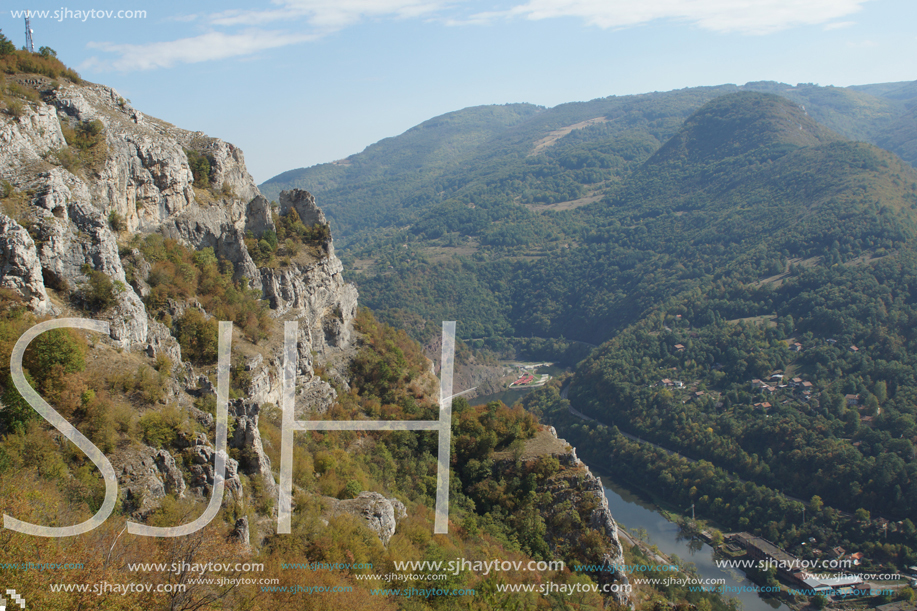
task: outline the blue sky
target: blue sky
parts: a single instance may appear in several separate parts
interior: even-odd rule
[[[47,44],[87,79],[114,87],[140,110],[190,130],[199,130],[241,146],[252,174],[259,183],[283,171],[346,157],[385,137],[394,136],[433,116],[474,105],[519,102],[551,106],[566,102],[694,86],[766,80],[839,86],[916,79],[917,3],[912,0],[495,0],[490,2],[435,0],[275,0],[260,3],[96,0],[78,4],[8,0],[0,17],[0,28],[17,46],[24,43],[23,19],[10,11],[51,11],[51,16],[31,19],[36,47]],[[118,11],[146,11],[143,18],[115,18]]]

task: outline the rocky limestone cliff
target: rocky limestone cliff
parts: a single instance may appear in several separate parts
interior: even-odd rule
[[[527,440],[520,456],[522,461],[530,461],[549,456],[556,459],[562,467],[559,471],[542,482],[536,491],[539,495],[547,494],[552,500],[550,504],[538,507],[547,527],[545,538],[552,551],[560,549],[579,550],[584,565],[601,566],[601,570],[587,572],[598,584],[618,584],[608,595],[610,600],[633,608],[633,603],[624,591],[629,581],[624,573],[613,568],[625,564],[622,546],[619,539],[617,525],[610,511],[602,483],[576,455],[576,450],[564,440],[559,438],[553,426],[545,426],[533,439]],[[582,526],[601,536],[601,553],[597,555],[595,546],[584,547]],[[495,461],[516,461],[506,451],[495,454]],[[569,527],[581,524],[577,529]]]
[[[294,208],[306,225],[328,225],[312,196],[302,190],[282,194],[277,208],[261,195],[246,169],[242,150],[219,139],[181,129],[139,112],[113,89],[90,83],[53,86],[47,78],[18,78],[39,93],[42,101],[26,103],[18,116],[0,112],[0,176],[3,180],[3,212],[0,216],[0,287],[17,292],[34,312],[43,315],[81,315],[74,298],[96,272],[104,273],[115,285],[115,302],[92,317],[110,321],[110,345],[154,358],[163,354],[182,375],[174,376],[166,396],[185,408],[200,425],[211,431],[214,417],[191,406],[192,400],[214,391],[211,381],[182,359],[181,349],[170,328],[149,316],[143,300],[151,292],[147,282],[151,267],[138,250],[124,247],[132,234],[160,233],[195,250],[212,247],[217,258],[231,262],[235,280],[246,279],[249,287],[262,290],[275,319],[300,321],[297,413],[324,412],[335,401],[334,389],[314,374],[313,365],[350,349],[353,340],[352,323],[357,304],[357,289],[343,281],[341,263],[334,254],[330,233],[319,248],[285,265],[259,268],[246,246],[245,239],[275,230],[275,215]],[[142,446],[116,450],[112,457],[119,479],[122,501],[134,517],[145,518],[167,493],[206,498],[213,483],[213,446],[207,435],[199,434],[168,450]],[[276,481],[257,426],[263,405],[280,403],[279,350],[271,357],[256,353],[245,362],[250,381],[249,393],[229,406],[235,426],[228,447],[241,458],[228,460],[225,506],[244,502],[240,473],[261,479],[268,494],[276,496]],[[92,157],[82,158],[66,139],[85,126],[95,126],[100,136]],[[208,159],[210,173],[196,185],[189,155]],[[169,305],[172,317],[200,304],[174,302]],[[239,525],[239,538],[248,541],[250,524]],[[129,283],[125,263],[133,271]]]
[[[43,82],[40,102],[26,104],[19,117],[0,112],[0,174],[4,182],[3,212],[0,216],[0,287],[14,291],[39,315],[80,316],[80,305],[66,297],[86,285],[93,273],[101,272],[117,286],[115,302],[92,316],[110,321],[111,336],[106,346],[152,359],[165,356],[176,372],[166,388],[166,399],[181,406],[200,429],[213,432],[214,416],[194,406],[194,400],[214,394],[213,381],[186,360],[170,326],[149,316],[143,299],[150,295],[151,264],[138,249],[127,246],[129,235],[159,233],[195,249],[213,248],[215,256],[231,263],[235,278],[260,291],[278,322],[296,320],[299,324],[296,417],[325,412],[335,400],[334,388],[314,374],[314,366],[338,361],[353,351],[357,290],[345,282],[330,236],[283,264],[258,267],[245,242],[276,231],[277,216],[294,212],[306,227],[327,227],[327,221],[310,194],[299,190],[281,193],[277,208],[260,194],[246,168],[241,150],[221,140],[184,130],[138,112],[113,89],[95,84],[51,86]],[[214,448],[208,433],[182,435],[166,449],[136,444],[111,452],[125,509],[138,520],[150,516],[168,493],[180,498],[208,499],[214,480]],[[276,498],[277,482],[258,427],[268,404],[280,404],[280,337],[268,339],[269,347],[242,352],[248,392],[229,403],[233,426],[229,441],[224,507],[246,506],[242,476],[259,479],[267,496]],[[609,565],[623,562],[616,525],[608,510],[600,483],[562,442],[557,457],[568,468],[546,484],[559,504],[566,500],[591,507],[584,523],[604,537],[606,553],[590,563]],[[401,502],[368,491],[351,500],[327,499],[329,515],[344,512],[359,516],[386,544],[406,512]],[[98,120],[104,145],[97,147],[98,157],[79,164],[67,163],[67,133]],[[269,516],[258,520],[238,519],[233,537],[257,545],[273,527]],[[206,157],[210,165],[207,187],[196,186],[189,155]],[[167,312],[173,320],[191,308],[203,310],[194,299],[168,302]],[[552,547],[575,542],[572,533],[556,530],[549,532]],[[620,574],[602,570],[594,576],[601,582]],[[543,516],[550,523],[555,507],[543,507]]]

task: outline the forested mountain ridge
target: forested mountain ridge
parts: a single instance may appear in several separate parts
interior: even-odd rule
[[[849,138],[884,146],[914,164],[915,127],[913,119],[913,87],[905,83],[843,88],[763,82],[701,87],[564,104],[548,109],[520,104],[469,108],[431,119],[400,136],[386,139],[342,161],[284,172],[260,185],[269,198],[285,188],[298,187],[320,194],[343,245],[375,237],[373,229],[408,225],[429,206],[450,200],[469,201],[484,198],[533,205],[548,205],[603,194],[615,181],[669,139],[690,114],[713,98],[740,91],[773,93],[794,101],[819,122]]]
[[[718,98],[697,112],[670,141],[637,168],[606,198],[573,210],[549,210],[537,215],[521,206],[443,204],[434,208],[396,239],[381,241],[356,255],[375,258],[375,265],[354,276],[368,302],[381,316],[410,325],[443,317],[461,319],[459,333],[467,339],[491,335],[564,337],[597,343],[635,320],[651,306],[679,292],[724,276],[749,282],[786,271],[791,259],[821,257],[837,263],[842,253],[899,246],[907,241],[913,224],[915,170],[895,156],[872,145],[848,141],[812,121],[797,105],[770,94],[744,92]]]

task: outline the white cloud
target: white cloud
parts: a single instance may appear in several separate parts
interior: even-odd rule
[[[537,20],[572,17],[601,28],[627,28],[658,20],[680,21],[708,30],[724,33],[765,34],[803,25],[823,25],[825,30],[846,27],[853,22],[838,20],[857,12],[867,0],[694,0],[526,0],[508,9],[459,16],[453,9],[465,0],[272,0],[271,6],[262,10],[229,10],[217,13],[187,15],[176,20],[208,24],[214,31],[183,39],[145,44],[90,43],[89,47],[115,55],[112,59],[92,56],[79,67],[85,70],[112,69],[126,71],[165,68],[184,63],[192,63],[252,55],[260,51],[314,40],[367,19],[387,19],[434,18],[447,25],[484,25],[515,18]],[[259,29],[265,25],[278,22],[285,28],[308,30],[308,34]]]
[[[144,44],[119,44],[103,42],[88,43],[87,47],[117,55],[114,59],[91,57],[79,65],[82,70],[113,70],[127,71],[165,68],[184,63],[193,63],[251,55],[260,51],[314,40],[368,18],[414,18],[429,15],[443,7],[442,0],[273,0],[274,7],[263,10],[229,10],[208,15],[194,14],[171,18],[175,21],[198,21],[207,23],[213,28],[231,28],[243,26],[251,29],[232,33],[213,31],[197,36],[177,40]],[[288,26],[295,21],[300,28],[311,30],[309,34],[253,29],[273,22],[282,22]]]
[[[828,23],[822,28],[827,31],[832,30],[850,27],[857,23],[853,21],[845,21],[841,22]]]
[[[507,11],[483,13],[473,16],[471,20],[485,18],[490,20],[501,17],[522,17],[533,20],[567,17],[576,17],[601,28],[626,28],[662,19],[688,22],[708,30],[723,33],[766,34],[797,26],[821,24],[847,16],[858,11],[867,0],[765,0],[530,0]]]
[[[80,69],[99,70],[112,69],[122,71],[130,71],[172,67],[177,64],[209,61],[249,55],[260,51],[299,43],[314,39],[314,35],[294,34],[279,31],[249,30],[244,32],[233,34],[211,32],[199,36],[172,41],[142,44],[88,43],[88,47],[119,55],[117,59],[109,60],[92,57],[81,64]]]
[[[241,25],[254,25],[292,19],[306,19],[311,26],[328,31],[334,31],[358,22],[363,19],[378,17],[412,18],[431,14],[442,8],[444,3],[434,0],[275,0],[274,4],[278,8],[263,10],[231,10],[216,14],[211,17],[212,23],[223,26]]]

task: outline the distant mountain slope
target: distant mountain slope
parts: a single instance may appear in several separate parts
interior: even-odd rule
[[[360,257],[375,257],[376,264],[354,278],[369,305],[392,321],[400,321],[408,311],[426,320],[461,319],[463,338],[497,335],[564,337],[595,343],[606,340],[658,302],[719,277],[752,281],[784,271],[789,260],[821,257],[831,262],[870,248],[894,248],[907,242],[912,232],[917,172],[893,155],[869,144],[848,141],[817,124],[792,102],[770,94],[743,92],[715,99],[695,113],[663,147],[630,174],[608,198],[576,209],[496,217],[492,208],[462,206],[456,203],[436,206],[397,239],[360,252]]]
[[[914,165],[917,130],[907,106],[914,84],[899,83],[853,88],[820,87],[803,83],[796,86],[773,82],[755,82],[740,86],[701,87],[564,104],[548,109],[523,104],[473,107],[434,118],[396,137],[388,138],[342,161],[289,171],[262,183],[261,190],[270,198],[284,188],[304,188],[317,195],[335,226],[341,247],[377,237],[375,230],[410,225],[438,204],[453,201],[461,205],[484,203],[490,208],[522,204],[530,206],[577,207],[601,197],[678,130],[682,122],[702,105],[719,96],[742,91],[773,93],[797,103],[812,118],[846,137],[886,147]],[[507,209],[497,215],[507,217]]]

